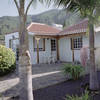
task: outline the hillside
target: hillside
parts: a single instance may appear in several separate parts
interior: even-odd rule
[[[29,15],[28,18],[27,24],[29,24],[33,21],[34,22],[45,23],[50,25],[54,23],[59,24],[65,25],[68,26],[73,24],[82,19],[80,18],[79,14],[74,13],[76,14],[67,11],[67,12],[63,10],[53,9],[54,10],[47,11],[40,14],[34,15]],[[1,34],[3,35],[10,32],[17,30],[19,25],[18,16],[14,17],[10,16],[3,16],[5,17],[1,17],[0,20],[0,36]]]
[[[66,22],[66,26],[67,24],[70,25],[77,23],[76,22],[81,20],[80,15],[79,13],[72,13],[64,10],[60,10],[55,9],[48,11],[37,15],[33,15],[32,17],[32,21],[35,22],[45,23],[51,25],[53,23],[60,24],[64,25]],[[70,19],[70,23],[69,21]]]
[[[17,30],[17,29],[19,25],[18,17],[16,16],[17,17],[7,16],[3,16],[5,17],[1,17],[0,20],[0,34],[2,35],[13,31]],[[28,22],[31,22],[31,16],[28,16]]]

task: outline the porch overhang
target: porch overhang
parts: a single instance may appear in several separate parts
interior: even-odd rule
[[[34,35],[35,38],[37,42],[37,62],[39,65],[39,41],[42,37],[42,39],[46,39],[55,38],[56,40],[56,56],[58,61],[59,59],[59,40],[58,36],[54,35]],[[44,43],[45,43],[45,42],[44,41]],[[45,46],[45,45],[44,44],[44,46]]]

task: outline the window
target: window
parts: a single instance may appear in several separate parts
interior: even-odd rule
[[[13,39],[12,40],[12,48],[15,53],[17,49],[17,47],[19,44],[19,39],[17,38]]]
[[[16,51],[17,45],[19,45],[19,38],[13,38],[15,39],[10,39],[9,42],[9,48],[12,48],[15,53]]]
[[[45,51],[45,39],[40,39],[39,42],[39,51]],[[36,42],[35,38],[33,38],[34,50],[35,51],[37,51],[37,40]]]
[[[55,39],[51,39],[51,51],[55,51],[56,49],[56,40]]]
[[[72,46],[73,45],[73,49],[78,49],[82,48],[82,43],[83,45],[82,41],[82,37],[75,37],[77,38],[73,38],[73,42],[72,40],[72,37],[71,40],[71,48],[72,50]],[[72,42],[74,43],[72,44]]]

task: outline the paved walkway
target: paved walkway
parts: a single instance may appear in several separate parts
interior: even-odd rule
[[[33,85],[33,90],[34,90],[46,87],[52,85],[59,83],[63,81],[65,81],[66,78],[65,77],[61,71],[62,65],[64,64],[41,64],[39,65],[35,65],[32,67],[32,71]],[[5,96],[10,97],[18,95],[18,87],[19,79],[16,73],[16,72],[14,73],[9,75],[5,77],[0,78],[0,94],[3,94]],[[6,100],[8,99],[3,99]]]

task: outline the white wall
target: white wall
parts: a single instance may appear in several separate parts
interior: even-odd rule
[[[95,48],[97,49],[95,50],[95,61],[96,61],[96,64],[100,64],[100,61],[99,58],[100,58],[100,32],[95,33]],[[88,46],[89,47],[89,37],[88,36],[84,36],[84,42],[83,43],[84,43],[84,46]],[[98,61],[99,61],[99,62]]]
[[[98,33],[95,33],[95,46],[96,48],[100,48],[100,32],[96,32]],[[83,36],[83,46],[89,46],[89,37],[87,36]]]
[[[61,38],[59,42],[59,45],[60,49],[59,47],[60,55],[60,60],[66,62],[72,62],[72,56],[71,43],[70,37],[64,37],[66,38]],[[74,50],[74,60],[76,61],[80,61],[80,50]]]
[[[39,51],[39,63],[47,63],[48,61],[48,57],[52,56],[51,55],[51,40],[49,39],[45,39],[45,51]],[[29,49],[31,56],[31,60],[32,64],[36,64],[37,62],[37,53],[38,52],[34,51],[34,49],[33,36],[29,35]],[[56,51],[53,51],[52,54],[56,61]]]
[[[60,59],[61,61],[70,62],[72,61],[72,54],[70,42],[70,38],[61,38],[59,41],[59,51]]]
[[[89,45],[89,37],[86,35],[84,35],[83,38],[83,47],[86,46],[88,47]]]
[[[95,46],[96,48],[100,48],[100,32],[96,32],[98,33],[95,33]]]
[[[16,33],[13,33],[5,35],[5,45],[8,49],[9,47],[9,40],[14,38],[13,37],[14,35],[15,38],[19,38],[19,36],[18,32],[14,32]]]
[[[80,50],[74,50],[74,59],[75,61],[79,61],[80,63]]]
[[[19,36],[18,32],[14,32],[16,33],[13,33],[5,35],[5,46],[8,48],[12,48],[12,49],[16,54],[17,47],[19,44],[19,38],[18,40]],[[10,42],[10,40],[11,40],[11,41]],[[9,44],[10,44],[10,45],[9,46]]]
[[[70,38],[66,37],[65,38],[61,38],[59,41],[59,45],[60,59],[62,61],[71,62],[72,60],[72,53],[71,49],[70,45],[71,47]],[[95,45],[96,49],[100,48],[100,32],[96,32],[98,33],[95,33]],[[82,38],[83,42],[83,46],[85,46],[89,47],[89,37],[87,35],[83,35]],[[74,57],[75,61],[80,61],[80,50],[74,50]],[[97,56],[97,55],[98,54],[94,55]]]
[[[63,38],[61,38],[59,42],[59,45],[60,49],[59,47],[60,55],[60,60],[63,61],[68,62],[72,62],[72,54],[71,45],[70,36],[69,38],[67,37]],[[78,49],[79,50],[74,50],[74,60],[76,61],[80,61],[80,50]],[[88,44],[88,38],[85,36],[83,36],[82,40],[83,38],[83,46],[87,46]]]

